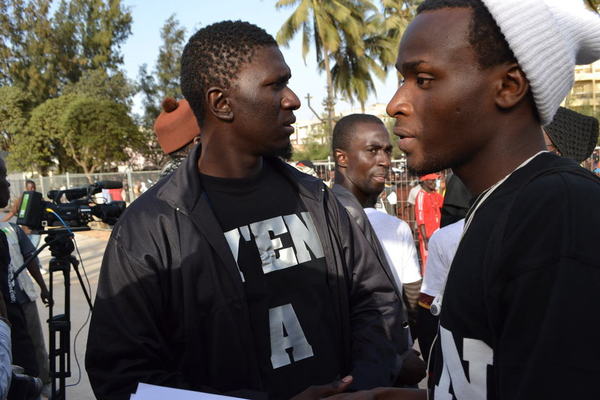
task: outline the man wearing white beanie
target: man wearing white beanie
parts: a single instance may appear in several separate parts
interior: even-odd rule
[[[600,58],[600,16],[585,9],[582,0],[425,0],[401,40],[396,67],[404,79],[386,111],[397,120],[393,131],[399,138],[398,146],[406,153],[409,168],[422,175],[450,167],[477,197],[466,218],[465,229],[442,294],[437,297],[432,307],[440,318],[439,333],[432,352],[434,360],[430,365],[429,396],[422,390],[384,389],[368,392],[369,397],[402,399],[487,400],[563,399],[600,398],[600,340],[600,313],[595,308],[600,279],[596,231],[600,221],[600,181],[575,163],[545,151],[542,126],[550,122],[573,83],[574,65],[592,62]]]

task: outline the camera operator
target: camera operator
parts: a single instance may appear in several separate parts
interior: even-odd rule
[[[24,262],[35,250],[32,244],[23,231],[18,225],[6,222],[0,222],[0,286],[7,308],[7,315],[12,327],[11,332],[13,363],[24,368],[26,374],[35,377],[40,376],[45,383],[49,382],[48,371],[48,357],[43,338],[42,329],[35,301],[37,295],[29,276],[24,272],[15,277],[14,274]],[[41,289],[41,297],[43,302],[48,305],[51,301],[48,290],[39,270],[39,262],[36,258],[27,264],[27,269]],[[0,159],[0,207],[7,205],[10,194],[9,189],[10,185],[6,179],[6,167],[4,161]]]

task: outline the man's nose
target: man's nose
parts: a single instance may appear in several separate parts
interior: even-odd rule
[[[286,109],[296,110],[300,108],[301,104],[301,103],[294,91],[288,88],[286,93],[282,100],[282,107]]]
[[[411,114],[412,110],[411,104],[407,101],[407,97],[404,89],[403,91],[403,86],[399,86],[394,95],[387,105],[386,110],[387,113],[390,117],[397,118],[401,116],[407,116]]]

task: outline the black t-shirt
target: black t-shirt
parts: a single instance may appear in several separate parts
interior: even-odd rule
[[[444,294],[434,368],[431,381],[435,399],[482,400],[506,400],[586,398],[600,398],[600,388],[595,381],[600,375],[600,345],[597,336],[600,326],[600,314],[588,305],[596,303],[595,294],[600,284],[600,262],[598,257],[596,231],[600,223],[600,181],[578,167],[573,162],[544,152],[515,172],[489,196],[477,211],[458,248],[450,270]]]
[[[272,399],[289,398],[311,385],[327,383],[336,378],[340,371],[341,350],[339,332],[329,298],[326,264],[321,244],[311,216],[306,210],[294,186],[265,163],[258,176],[246,179],[225,179],[201,175],[202,184],[206,190],[212,208],[220,224],[238,267],[243,281],[251,320],[252,332],[248,332],[254,339],[256,354],[261,363],[261,373],[264,389]]]

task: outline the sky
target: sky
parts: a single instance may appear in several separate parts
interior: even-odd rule
[[[130,79],[137,79],[139,66],[146,63],[151,71],[158,56],[158,49],[161,44],[160,30],[169,15],[175,14],[181,25],[186,28],[186,40],[199,29],[212,23],[224,20],[244,20],[258,25],[275,37],[280,27],[293,11],[293,7],[276,11],[274,0],[124,0],[124,5],[130,8],[133,17],[132,32],[121,49],[124,59],[126,73]],[[306,105],[306,95],[310,93],[312,107],[320,113],[322,109],[322,102],[326,95],[325,84],[326,79],[325,74],[318,71],[314,51],[308,54],[305,63],[302,57],[300,37],[298,33],[288,48],[281,47],[281,51],[292,72],[292,78],[289,85],[296,93],[302,102],[302,107],[295,113],[299,120],[312,119],[313,115]],[[394,93],[397,83],[395,74],[391,68],[385,83],[375,77],[377,96],[371,95],[366,104],[387,103]],[[336,112],[350,109],[350,105],[338,99],[336,106]],[[139,95],[135,102],[135,112],[141,112]]]

